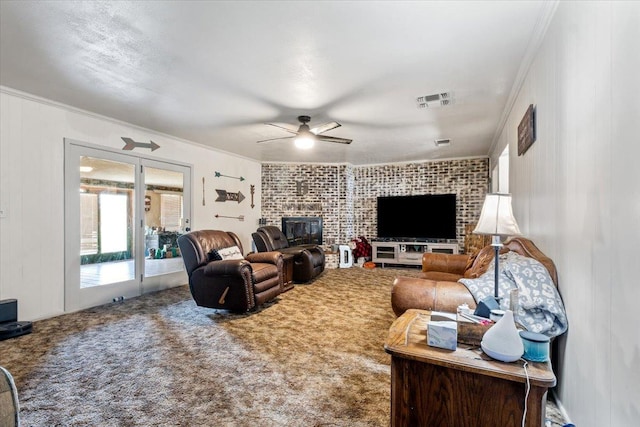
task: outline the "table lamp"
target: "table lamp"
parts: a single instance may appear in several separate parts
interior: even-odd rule
[[[489,193],[486,196],[481,212],[480,219],[472,233],[492,236],[492,245],[495,251],[495,285],[494,296],[497,302],[499,299],[499,253],[500,249],[503,245],[500,239],[504,236],[521,235],[520,231],[516,221],[513,215],[511,203],[511,194]]]

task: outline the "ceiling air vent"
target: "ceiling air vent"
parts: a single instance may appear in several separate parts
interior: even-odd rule
[[[433,141],[437,147],[447,146],[451,143],[450,139],[437,139]]]
[[[416,98],[417,106],[420,109],[447,106],[452,104],[452,96],[451,92],[444,92],[430,95],[420,96]]]

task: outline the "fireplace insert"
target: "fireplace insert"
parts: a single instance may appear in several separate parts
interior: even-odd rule
[[[322,245],[322,235],[323,221],[321,217],[282,217],[282,226],[281,228],[287,239],[290,246],[295,246],[303,244],[313,244]]]

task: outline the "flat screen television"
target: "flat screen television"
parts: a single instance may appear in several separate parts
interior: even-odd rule
[[[385,196],[377,198],[377,216],[378,238],[434,240],[439,239],[456,239],[456,194],[436,194],[434,195],[397,196]]]

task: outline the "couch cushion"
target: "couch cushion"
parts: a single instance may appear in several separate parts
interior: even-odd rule
[[[459,283],[447,281],[439,281],[410,277],[399,276],[394,281],[392,291],[392,308],[395,314],[399,316],[408,309],[413,308],[450,312],[455,312],[459,304],[467,303],[471,309],[476,307],[474,299],[465,286]]]
[[[495,255],[493,246],[488,245],[481,249],[476,255],[470,268],[465,271],[464,278],[478,278],[487,271],[488,267],[494,259]],[[502,248],[500,252],[502,254],[507,252],[510,250],[507,248]]]
[[[258,228],[257,232],[262,233],[265,235],[269,245],[271,246],[270,250],[278,250],[289,247],[289,243],[286,237],[282,231],[278,227],[272,226],[264,226],[259,228]]]
[[[474,263],[476,259],[482,248],[475,251],[469,257],[467,261],[467,263],[465,267],[465,275],[467,271],[470,270]]]
[[[215,261],[219,261],[223,259],[218,252],[219,251],[215,249],[211,249],[207,254],[207,262]]]
[[[244,258],[238,246],[233,246],[229,247],[220,249],[217,250],[218,255],[220,256],[222,260],[233,260],[244,259]]]

